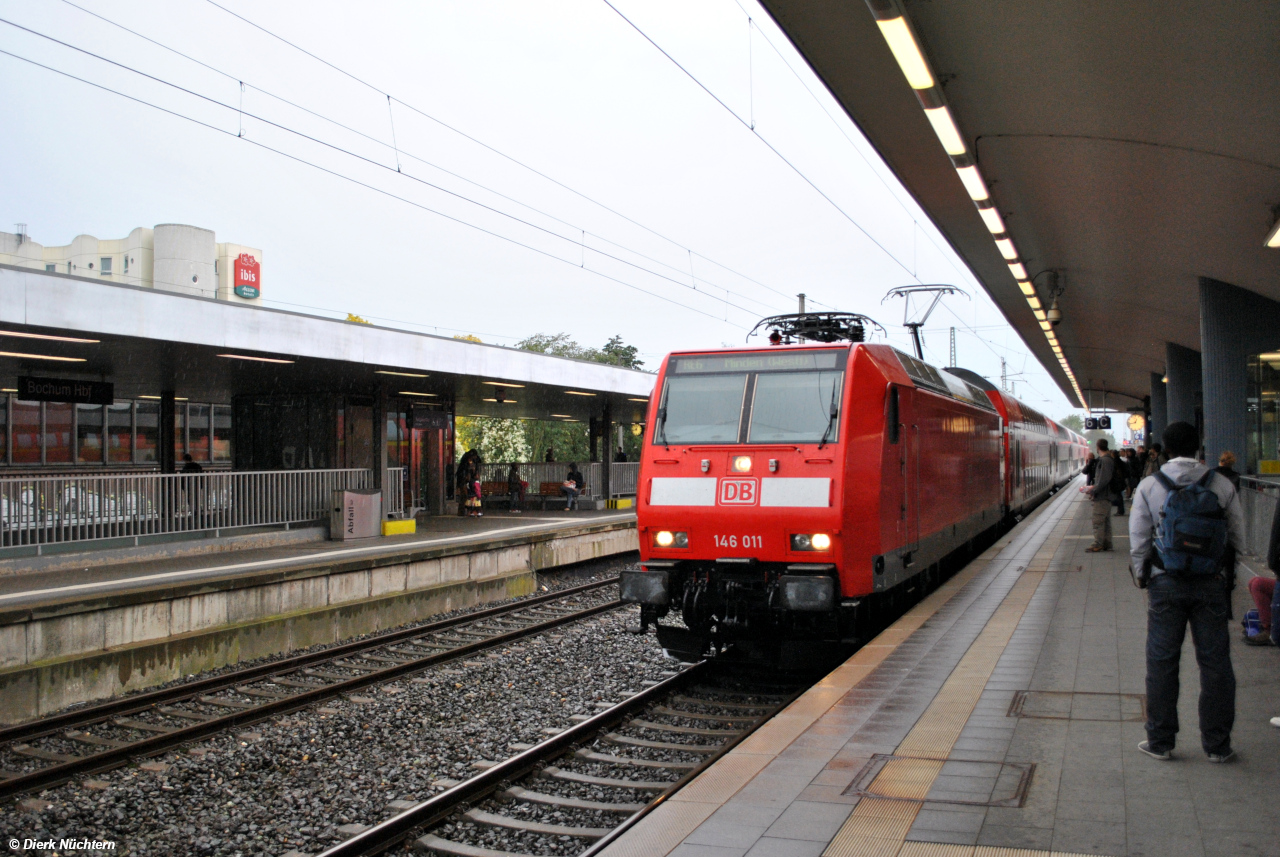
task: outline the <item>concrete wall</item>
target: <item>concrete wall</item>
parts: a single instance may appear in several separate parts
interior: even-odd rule
[[[465,548],[437,550],[432,556],[366,562],[367,567],[314,570],[301,576],[276,575],[260,585],[238,580],[218,589],[167,590],[125,604],[119,599],[54,607],[32,615],[0,617],[0,724],[29,720],[77,703],[108,698],[229,664],[385,630],[451,610],[533,592],[536,571],[638,549],[635,524],[586,527],[576,533],[550,538],[539,536],[467,553]]]

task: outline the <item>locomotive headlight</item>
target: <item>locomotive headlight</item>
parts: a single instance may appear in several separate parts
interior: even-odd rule
[[[750,472],[752,468],[752,460],[750,456],[737,456],[733,458],[732,467],[733,472],[742,473]]]
[[[831,537],[826,534],[819,533],[817,534],[793,534],[790,538],[792,551],[825,551],[831,548]]]
[[[673,547],[680,548],[688,548],[688,532],[657,531],[654,536],[654,542],[655,546],[665,548]]]

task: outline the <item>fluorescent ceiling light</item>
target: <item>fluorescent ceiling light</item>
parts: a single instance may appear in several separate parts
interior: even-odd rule
[[[582,396],[594,396],[597,394],[586,392],[574,391],[570,390],[566,390],[565,393],[569,395]]]
[[[163,398],[161,396],[151,395],[141,395],[137,397],[141,399],[152,400],[160,400]],[[176,397],[175,395],[174,400],[177,401],[188,401],[188,397]]]
[[[995,242],[1003,257],[1007,260],[1013,260],[1017,259],[1017,252],[1011,239],[1006,238],[996,240]]]
[[[1009,268],[1016,280],[1026,280],[1027,276],[1025,268],[1021,262],[1013,262],[1009,264]]]
[[[973,201],[981,201],[989,198],[989,194],[976,166],[957,167],[957,173]]]
[[[252,361],[279,364],[291,364],[296,361],[289,359],[270,358],[229,353],[215,355],[223,358],[247,360]]]
[[[484,398],[483,401],[488,402],[501,402],[505,404],[512,404],[516,403],[516,400],[504,399],[500,400],[496,398]]]
[[[1046,316],[1043,310],[1036,309],[1032,311],[1034,315],[1038,321],[1042,321],[1046,320]]]
[[[1040,321],[1039,323],[1042,329],[1046,331],[1051,330],[1051,325],[1046,321]]]
[[[1280,248],[1280,218],[1272,228],[1264,241],[1264,246],[1271,248]]]
[[[425,378],[430,376],[425,374],[404,372],[385,370],[375,370],[375,374],[378,374],[392,376],[416,378]]]
[[[645,398],[628,398],[627,401],[639,402],[643,402],[647,403],[649,399]],[[1280,360],[1280,357],[1276,358]]]
[[[880,30],[912,89],[928,89],[934,85],[934,79],[916,41],[905,19],[901,16],[892,19],[876,21]]]
[[[936,108],[926,108],[924,111],[946,152],[950,155],[956,156],[965,154],[967,150],[948,108],[944,105]]]
[[[437,397],[439,394],[432,393],[408,391],[399,391],[397,395],[424,397]]]
[[[557,414],[551,414],[550,416],[557,418],[571,419],[571,415]]]
[[[22,338],[79,343],[99,343],[101,340],[93,339],[72,337],[13,331],[0,331],[0,336],[17,337]]]
[[[487,385],[514,388],[524,388],[526,385],[513,383],[494,381],[484,381],[483,383]]]
[[[1027,297],[1029,305],[1034,309],[1041,309],[1042,305],[1038,297],[1034,294]]]
[[[986,226],[992,234],[999,234],[1004,232],[1005,228],[997,209],[993,206],[992,207],[980,208],[979,212]]]
[[[15,388],[0,388],[0,393],[15,393],[19,391]]]
[[[15,352],[0,351],[0,357],[9,357],[53,361],[60,362],[87,362],[85,358],[68,357]]]
[[[1018,285],[1023,294],[1029,297],[1036,294],[1034,286],[1032,283],[1024,279],[1019,281]]]

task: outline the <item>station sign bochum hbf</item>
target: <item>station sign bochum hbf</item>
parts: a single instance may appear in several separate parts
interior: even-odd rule
[[[114,387],[113,383],[63,379],[43,378],[20,376],[18,380],[18,398],[29,401],[61,402],[106,405],[114,404]]]

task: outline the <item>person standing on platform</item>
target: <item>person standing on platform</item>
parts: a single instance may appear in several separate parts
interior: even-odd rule
[[[1222,453],[1219,460],[1219,464],[1214,471],[1229,479],[1237,490],[1239,489],[1240,478],[1240,474],[1233,469],[1236,462],[1236,458],[1233,452],[1227,450]]]
[[[566,511],[576,510],[578,498],[584,488],[585,480],[576,463],[571,463],[561,490],[567,499]]]
[[[1086,492],[1092,499],[1092,521],[1094,541],[1086,551],[1090,553],[1113,550],[1112,530],[1110,518],[1113,500],[1111,484],[1115,471],[1115,461],[1108,452],[1109,445],[1106,439],[1099,439],[1096,444],[1097,453],[1092,474],[1092,484]]]
[[[1147,739],[1138,745],[1143,753],[1161,761],[1171,759],[1178,730],[1179,661],[1188,623],[1191,630],[1200,676],[1199,716],[1202,745],[1211,763],[1229,762],[1234,757],[1230,737],[1234,722],[1236,681],[1230,658],[1228,624],[1231,611],[1230,591],[1234,582],[1235,551],[1244,547],[1244,519],[1241,503],[1230,480],[1195,461],[1200,439],[1195,426],[1179,421],[1167,427],[1162,438],[1170,460],[1138,486],[1130,516],[1130,569],[1138,586],[1148,590],[1148,625],[1146,643]]]
[[[507,478],[508,492],[510,496],[510,509],[513,514],[522,514],[525,497],[525,483],[521,477],[518,464],[512,463],[509,468]]]
[[[1112,477],[1111,487],[1112,501],[1116,509],[1116,516],[1124,516],[1125,512],[1124,502],[1125,498],[1125,487],[1127,483],[1128,473],[1127,465],[1120,455],[1118,450],[1111,450],[1110,454],[1115,468]]]
[[[546,451],[544,459],[545,463],[554,463],[556,459],[555,460],[554,448],[548,447]]]

